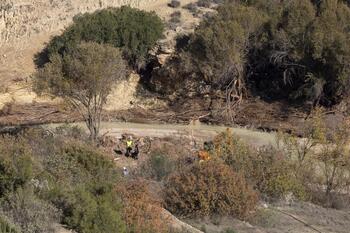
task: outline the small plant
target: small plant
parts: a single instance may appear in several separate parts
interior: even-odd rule
[[[180,1],[176,0],[172,0],[168,5],[169,7],[176,8],[180,7],[181,4]]]
[[[234,171],[246,173],[245,169],[249,174],[251,167],[251,161],[250,157],[253,152],[245,142],[244,142],[229,129],[226,130],[226,131],[220,134],[215,137],[213,143],[214,143],[213,156],[224,160],[226,164],[232,167]]]
[[[308,198],[305,185],[300,178],[294,175],[295,168],[293,162],[289,159],[283,156],[285,155],[276,149],[267,147],[268,148],[261,148],[252,158],[251,156],[253,166],[249,175],[249,179],[255,183],[255,187],[263,194],[268,198],[277,199],[284,198],[291,193],[295,197],[299,199],[304,200]]]
[[[170,15],[170,20],[168,22],[168,26],[171,30],[175,30],[178,25],[180,24],[181,20],[181,13],[180,11],[176,11]]]
[[[211,4],[211,1],[209,0],[198,0],[197,4],[199,7],[210,8]]]
[[[97,232],[104,233],[116,232],[121,233],[125,233],[125,225],[122,219],[121,212],[121,206],[119,200],[114,192],[91,192],[88,187],[80,186],[71,191],[65,190],[58,199],[57,198],[55,204],[60,204],[64,214],[62,221],[65,224],[69,227],[80,233],[93,233]]]
[[[192,14],[197,15],[198,13],[198,6],[194,3],[190,3],[182,7],[185,9],[189,10]]]
[[[161,151],[156,151],[151,153],[149,158],[143,166],[141,170],[142,174],[159,181],[163,180],[166,177],[172,172],[175,170],[175,161],[171,160],[168,156]]]
[[[342,190],[347,190],[350,186],[350,152],[347,147],[347,143],[350,138],[349,122],[346,119],[342,121],[333,129],[327,128],[323,118],[324,109],[316,108],[312,113],[307,123],[303,134],[304,138],[302,139],[284,135],[282,143],[285,150],[290,160],[294,162],[294,176],[306,186],[316,183],[318,187],[325,187],[321,192],[325,194],[320,196],[315,189],[313,195],[314,201],[324,204],[327,206],[332,206],[332,202],[336,199],[335,194]],[[313,172],[317,169],[318,172]]]

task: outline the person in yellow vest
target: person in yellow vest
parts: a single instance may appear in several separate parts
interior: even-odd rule
[[[133,148],[134,144],[132,136],[129,136],[127,140],[126,141],[126,151],[125,156],[128,157],[131,155],[131,152]]]

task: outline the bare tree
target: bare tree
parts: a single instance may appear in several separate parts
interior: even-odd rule
[[[96,140],[99,133],[101,118],[103,107],[106,102],[108,97],[112,90],[113,86],[126,77],[126,66],[120,51],[118,49],[108,45],[102,45],[95,43],[82,43],[75,48],[70,50],[62,56],[57,54],[51,57],[51,62],[45,65],[45,67],[37,71],[33,78],[33,88],[36,93],[40,95],[44,93],[56,97],[62,98],[81,114],[90,132],[90,136],[92,140]]]

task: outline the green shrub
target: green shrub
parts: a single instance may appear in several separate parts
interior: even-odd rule
[[[110,161],[108,157],[107,157],[95,148],[79,142],[80,141],[74,141],[76,142],[69,143],[63,148],[64,156],[66,156],[77,162],[81,169],[85,170],[94,176],[107,172],[114,169],[114,164]]]
[[[45,156],[42,162],[46,172],[54,184],[66,186],[74,186],[77,184],[88,184],[95,188],[100,187],[101,190],[110,190],[118,179],[118,172],[111,161],[101,152],[101,151],[78,140],[70,139],[70,142],[63,142],[62,144],[57,139],[50,146],[55,149]]]
[[[230,166],[234,171],[244,174],[245,178],[254,184],[255,188],[268,198],[282,198],[291,193],[299,199],[303,199],[307,198],[306,191],[306,184],[303,183],[304,180],[300,177],[296,175],[296,167],[294,162],[282,151],[269,147],[257,149],[250,148],[228,129],[227,131],[220,134],[214,139],[214,149],[212,152],[213,156],[224,160],[226,164]]]
[[[170,15],[170,18],[167,25],[169,29],[174,30],[176,30],[177,26],[180,24],[181,20],[181,13],[180,11],[176,11]]]
[[[165,185],[165,199],[166,207],[173,213],[181,216],[192,217],[220,215],[233,215],[241,219],[247,217],[250,211],[254,209],[257,201],[257,195],[253,190],[246,182],[244,177],[232,171],[231,168],[219,161],[211,160],[211,161],[195,164],[194,166],[174,173],[170,176]]]
[[[63,217],[62,222],[79,233],[93,233],[98,232],[103,233],[118,232],[125,232],[125,225],[121,218],[121,207],[118,198],[111,192],[100,195],[97,196],[90,192],[84,187],[80,186],[71,191],[67,190],[65,193],[61,193],[61,196],[54,201],[62,207],[64,207],[63,212]]]
[[[175,170],[176,166],[176,161],[173,160],[167,155],[162,151],[155,151],[150,154],[149,158],[143,165],[141,169],[141,171],[142,175],[160,181],[167,177],[171,172]]]
[[[197,4],[199,7],[210,8],[211,4],[211,0],[198,0]]]
[[[73,25],[67,28],[62,35],[54,37],[47,46],[48,57],[56,53],[64,54],[70,47],[74,47],[83,41],[89,42],[106,43],[110,44],[123,50],[125,56],[130,63],[135,66],[140,62],[147,58],[148,51],[154,47],[157,40],[162,37],[163,29],[163,24],[160,18],[153,12],[151,13],[132,8],[125,6],[118,8],[110,8],[97,11],[94,13],[87,13],[83,15],[75,17]]]
[[[255,152],[252,149],[229,129],[225,130],[227,131],[221,133],[215,137],[213,141],[214,147],[212,154],[217,157],[225,161],[226,164],[232,167],[235,172],[240,172],[246,173],[250,172],[252,166],[250,157]]]
[[[27,183],[33,176],[33,163],[32,159],[31,150],[24,139],[20,137],[16,139],[9,137],[7,138],[2,138],[0,141],[0,197],[4,195],[5,193],[13,191]]]
[[[58,154],[50,156],[47,162],[48,171],[53,178],[52,188],[47,192],[43,194],[44,198],[51,201],[56,207],[61,209],[63,213],[62,222],[79,233],[82,232],[86,233],[93,232],[125,232],[125,226],[121,216],[121,208],[120,201],[114,190],[114,188],[119,179],[117,171],[112,161],[111,161],[95,148],[87,145],[78,141],[72,141],[66,144],[60,149]],[[70,174],[66,178],[65,174]]]
[[[242,81],[244,70],[244,62],[246,58],[246,51],[249,40],[262,25],[266,20],[265,14],[252,7],[240,5],[226,5],[218,8],[218,14],[206,20],[202,21],[195,31],[190,37],[188,45],[180,51],[178,55],[171,60],[163,67],[155,72],[154,79],[158,79],[158,74],[160,84],[166,85],[169,80],[169,85],[164,87],[171,90],[178,88],[182,89],[185,86],[182,84],[190,79],[197,85],[201,82],[212,85],[219,89],[223,89],[235,78]]]
[[[85,131],[81,127],[77,126],[70,126],[69,124],[65,124],[60,126],[55,129],[55,133],[59,135],[60,137],[75,138],[73,139],[87,140],[88,138],[88,136]]]
[[[254,157],[252,161],[253,165],[252,170],[250,176],[252,180],[254,180],[256,188],[263,194],[270,198],[283,198],[287,195],[291,193],[297,198],[303,200],[307,199],[308,197],[306,190],[306,184],[302,182],[305,181],[304,180],[295,175],[295,167],[293,161],[288,158],[286,158],[284,154],[272,148],[261,148],[258,152]]]
[[[20,228],[21,232],[32,233],[42,232],[53,233],[55,232],[54,225],[55,223],[59,222],[59,218],[60,214],[58,210],[53,206],[49,203],[39,199],[35,196],[33,190],[29,188],[20,188],[15,192],[7,195],[3,202],[2,201],[1,210],[4,214],[6,216]]]
[[[314,104],[320,103],[326,106],[339,102],[347,91],[346,87],[350,70],[345,64],[349,63],[350,53],[348,30],[346,25],[350,17],[350,7],[340,1],[321,1],[297,0],[290,3],[270,4],[270,9],[262,5],[269,5],[264,1],[254,5],[269,14],[269,20],[263,33],[257,39],[265,42],[261,43],[258,42],[252,51],[250,58],[253,75],[249,78],[258,85],[259,92],[273,98],[288,98],[289,100],[310,101]]]
[[[223,91],[234,80],[242,86],[242,90],[269,100],[286,100],[301,104],[331,106],[340,102],[349,96],[348,86],[350,70],[348,65],[350,61],[350,38],[349,33],[350,7],[343,1],[336,1],[332,0],[324,1],[296,0],[292,1],[255,0],[253,1],[228,1],[217,8],[219,14],[202,21],[190,38],[186,47],[182,49],[160,69],[156,70],[153,78],[155,85],[165,85],[160,90],[165,89],[175,91],[181,91],[187,86],[193,89],[203,82]],[[207,5],[211,1],[203,0],[200,4]],[[189,9],[196,10],[193,5],[187,5]]]
[[[168,5],[169,7],[176,8],[180,7],[181,4],[180,1],[176,0],[171,0],[171,1]]]
[[[198,14],[198,8],[197,4],[193,3],[189,3],[184,6],[183,7],[183,8],[188,10],[193,14],[195,15]]]
[[[126,232],[126,226],[123,216],[125,207],[121,202],[121,194],[115,190],[120,180],[119,172],[112,161],[97,148],[77,139],[66,135],[66,131],[49,134],[44,130],[38,128],[28,130],[24,133],[15,137],[8,137],[0,138],[1,187],[3,191],[0,204],[0,213],[4,220],[16,224],[21,232],[53,232],[52,227],[60,223],[64,224],[79,233],[99,232],[101,233]],[[130,220],[127,224],[136,224]],[[134,208],[132,205],[127,207]]]

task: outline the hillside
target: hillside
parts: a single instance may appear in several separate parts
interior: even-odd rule
[[[83,1],[74,0],[60,1],[61,0],[48,1],[44,0],[38,1],[5,0],[0,3],[0,74],[1,79],[0,96],[0,109],[7,103],[18,105],[32,105],[31,109],[38,109],[28,113],[22,112],[25,115],[34,115],[39,111],[45,111],[41,106],[45,104],[45,108],[57,109],[57,105],[61,101],[56,101],[52,102],[50,98],[39,98],[31,91],[30,82],[30,77],[35,70],[34,58],[37,53],[40,52],[53,36],[58,35],[68,26],[72,23],[73,16],[109,7],[116,7],[124,5],[128,5],[149,11],[155,11],[162,19],[167,20],[175,10],[167,6],[168,1],[164,0],[143,0],[127,1],[123,0]],[[107,110],[123,110],[131,108],[130,102],[138,102],[139,100],[136,96],[137,87],[139,82],[139,75],[132,75],[128,81],[116,88],[113,94],[110,98]],[[181,28],[181,32],[185,32],[192,31],[200,19],[194,18],[187,10],[180,9],[183,14],[183,19]],[[172,45],[177,32],[171,30],[167,30],[165,39],[162,42],[166,47],[169,41]],[[142,102],[142,105],[147,108],[153,102],[159,102],[155,99],[151,98]],[[160,59],[164,59],[170,54],[164,54]],[[186,4],[193,1],[186,0],[181,3]],[[163,101],[155,106],[164,106]],[[19,114],[13,113],[16,118]],[[40,103],[40,106],[35,105],[35,103]],[[120,103],[120,99],[126,100]]]
[[[52,36],[59,34],[66,27],[71,23],[74,16],[88,12],[92,12],[101,9],[109,7],[118,7],[124,5],[128,5],[150,11],[155,11],[163,18],[169,17],[172,9],[167,6],[168,1],[164,0],[102,0],[98,1],[92,0],[86,0],[82,1],[78,0],[38,0],[4,0],[0,2],[0,49],[1,53],[0,66],[0,73],[3,85],[10,81],[20,81],[26,79],[34,70],[33,56],[43,48],[44,44],[48,42]],[[186,0],[184,4],[192,1]],[[6,85],[1,88],[6,90]]]
[[[299,233],[347,233],[350,226],[350,158],[350,4],[349,0],[249,0],[0,0],[0,233]]]

